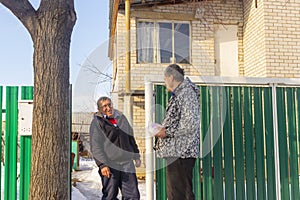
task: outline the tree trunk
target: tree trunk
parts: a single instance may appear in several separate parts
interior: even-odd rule
[[[74,0],[41,0],[40,7],[36,12],[28,0],[20,1],[0,0],[1,3],[12,11],[17,18],[22,22],[29,32],[32,38],[34,45],[34,107],[33,116],[32,139],[31,181],[30,186],[30,200],[44,200],[48,199],[67,200],[69,195],[68,192],[69,185],[68,178],[70,171],[70,145],[69,141],[70,135],[70,110],[69,87],[69,62],[70,40],[72,32],[76,19],[76,15],[74,9]]]
[[[70,41],[72,30],[74,24],[69,17],[68,10],[63,9],[56,10],[49,5],[48,9],[44,9],[43,17],[40,21],[40,25],[36,30],[36,34],[33,39],[34,43],[34,110],[33,117],[34,121],[32,141],[32,151],[30,197],[31,200],[40,199],[68,199],[68,189],[69,185],[68,176],[70,172],[69,158],[70,148],[69,138],[70,136],[70,115],[69,82],[69,61]]]

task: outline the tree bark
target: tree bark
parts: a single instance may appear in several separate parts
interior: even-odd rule
[[[32,38],[34,46],[34,54],[33,58],[34,72],[34,103],[32,135],[32,149],[31,172],[30,195],[30,200],[43,199],[54,199],[61,200],[68,199],[68,189],[69,185],[68,176],[70,172],[69,160],[70,146],[69,142],[70,132],[70,119],[69,78],[69,58],[71,34],[76,20],[76,16],[74,8],[74,0],[42,0],[39,7],[36,11],[27,0],[0,0],[1,3],[11,10],[14,14],[22,22],[29,32]]]

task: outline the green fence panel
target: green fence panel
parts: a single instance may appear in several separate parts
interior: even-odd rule
[[[7,86],[6,89],[6,124],[5,143],[6,141],[5,150],[5,168],[4,189],[4,199],[13,200],[17,198],[17,138],[18,106],[18,86]]]
[[[235,172],[236,180],[236,198],[241,200],[245,199],[244,172],[244,146],[242,126],[242,119],[241,98],[241,87],[234,87],[232,88],[233,92],[233,112],[234,122],[233,120],[234,128],[234,142],[235,162],[235,168],[236,174]]]
[[[267,184],[267,196],[269,200],[277,199],[276,198],[276,190],[275,173],[275,169],[274,148],[274,142],[273,121],[273,115],[272,96],[272,92],[271,88],[265,88],[263,89],[264,97],[264,107],[265,127],[266,147],[266,156]]]
[[[254,142],[253,140],[254,136],[253,123],[252,98],[252,94],[253,90],[249,87],[245,87],[244,90],[243,100],[244,118],[243,116],[244,122],[244,126],[245,148],[245,158],[246,156],[245,164],[246,170],[245,168],[246,174],[246,189],[247,199],[255,199],[255,182],[254,161]]]
[[[22,86],[21,89],[21,100],[33,100],[33,86]]]
[[[295,89],[293,88],[287,88],[286,90],[287,92],[287,96],[286,94],[287,100],[287,106],[288,126],[288,130],[289,150],[289,163],[290,167],[289,169],[290,173],[291,193],[291,198],[294,199],[300,199],[299,196],[299,183],[298,164],[298,160],[297,151],[298,147],[297,143],[296,124],[296,116],[295,95]]]
[[[201,200],[202,195],[201,186],[201,168],[201,159],[199,158],[197,158],[195,162],[195,165],[193,171],[193,191],[195,196],[195,200]],[[201,103],[201,98],[199,95],[199,100]],[[198,86],[199,90],[201,89],[201,86]],[[199,147],[200,149],[201,147],[201,143]],[[201,124],[201,121],[200,122]]]
[[[297,114],[297,120],[298,118],[297,123],[298,124],[297,128],[298,132],[297,130],[298,140],[298,149],[299,149],[297,154],[299,161],[300,159],[300,88],[297,88],[296,91],[296,98],[297,112],[296,110]],[[297,167],[300,168],[300,166]],[[300,169],[297,170],[300,171]],[[299,163],[300,165],[300,160]]]
[[[203,153],[207,154],[206,155],[202,155],[203,157],[202,161],[203,185],[203,199],[212,199],[212,161],[211,148],[212,150],[211,141],[211,130],[209,129],[210,125],[210,102],[211,98],[210,91],[210,87],[204,86],[203,85],[200,89],[201,102],[202,106],[200,107],[202,115],[200,118],[202,123],[202,145]]]
[[[19,199],[21,200],[25,200],[29,199],[30,181],[30,177],[31,157],[31,151],[32,137],[30,136],[21,136],[20,139],[20,184]],[[33,87],[31,86],[22,86],[21,89],[21,99],[24,100],[32,100],[33,98]]]
[[[20,189],[19,194],[20,200],[24,200],[29,199],[30,183],[30,177],[31,157],[31,146],[32,142],[31,140],[31,136],[21,136],[20,141]]]
[[[2,115],[3,111],[2,107],[3,95],[3,86],[0,86],[0,108],[1,112],[0,119],[1,124],[0,127],[0,135],[1,133],[0,142],[0,150],[1,148],[0,154],[0,158],[2,158]],[[0,178],[1,178],[0,180],[2,180],[2,168],[1,166],[3,165],[0,165]],[[0,181],[0,188],[2,188],[2,181]],[[1,200],[1,196],[0,195],[0,200]]]
[[[161,200],[165,200],[167,199],[166,186],[166,173],[165,164],[166,166],[165,160],[160,158],[156,158],[156,185],[156,199]],[[155,122],[160,123],[162,122],[164,116],[167,100],[166,90],[164,86],[159,85],[155,85],[155,94],[156,92],[155,99],[155,106],[156,104],[155,113],[156,113],[155,118]]]
[[[193,191],[195,196],[195,200],[201,200],[201,183],[200,170],[201,166],[200,163],[200,159],[198,159],[200,158],[196,159],[195,164],[193,171]]]
[[[286,120],[286,109],[285,92],[285,88],[278,88],[276,89],[277,99],[277,111],[278,123],[278,131],[279,151],[280,171],[280,175],[281,195],[281,199],[288,199],[290,198],[289,191],[289,186],[288,165],[288,154],[287,141]]]
[[[156,159],[156,191],[156,199],[162,200],[166,200],[167,198],[166,187],[166,163],[165,159],[157,158]],[[156,113],[155,118],[155,122],[157,123],[161,123],[165,114],[165,112],[166,106],[168,101],[171,96],[171,93],[167,92],[165,86],[159,85],[155,85],[155,106],[156,104],[155,113]],[[200,173],[200,159],[197,159],[193,171],[193,189],[195,196],[195,200],[200,200],[201,194]]]
[[[196,199],[224,199],[228,200],[237,199],[267,199],[271,200],[276,199],[276,188],[275,169],[273,113],[272,88],[268,87],[207,86],[200,86],[201,131],[202,159],[197,159],[193,173],[194,173],[193,185]],[[278,130],[279,162],[280,177],[281,199],[299,199],[299,166],[298,166],[300,150],[299,146],[300,140],[300,88],[296,88],[276,87]],[[157,186],[157,200],[166,199],[166,196],[165,163],[164,159],[157,159],[157,169],[156,176],[158,181]],[[160,123],[164,115],[165,109],[169,96],[166,92],[164,86],[156,86],[156,104],[160,105],[156,108],[156,122]],[[199,167],[201,172],[200,177],[195,179],[195,173],[199,172]],[[226,108],[225,116],[220,116],[224,108]],[[221,135],[219,135],[219,129],[223,129]],[[220,100],[224,97],[224,101]]]
[[[214,199],[223,199],[224,194],[223,185],[223,177],[222,156],[222,144],[221,123],[221,113],[222,111],[220,105],[221,88],[219,87],[212,87],[212,123],[213,143],[217,142],[216,143],[213,149],[213,174],[214,172],[213,181]]]
[[[72,167],[74,170],[78,170],[79,168],[79,145],[77,140],[72,140],[71,143],[71,152],[75,154],[74,158],[74,162]]]
[[[265,200],[266,198],[266,190],[265,169],[265,163],[264,142],[264,136],[263,123],[262,96],[262,88],[254,88],[254,103],[255,129],[254,127],[255,132],[255,136],[256,162],[256,171],[257,189],[257,193],[258,199]]]
[[[232,120],[231,107],[232,109],[231,102],[231,88],[229,87],[225,87],[226,95],[224,98],[226,98],[226,117],[224,123],[223,129],[224,139],[224,165],[225,177],[224,175],[225,181],[225,198],[226,200],[230,200],[234,199],[234,184],[233,163],[233,153],[232,124]]]

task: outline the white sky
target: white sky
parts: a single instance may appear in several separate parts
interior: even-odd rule
[[[33,69],[32,65],[33,49],[33,45],[29,34],[22,24],[18,20],[7,8],[0,4],[0,66],[0,85],[33,85]],[[77,21],[74,28],[72,36],[70,58],[71,78],[70,82],[75,83],[80,67],[94,50],[103,43],[107,42],[109,34],[108,21],[109,23],[109,0],[75,0],[75,7],[77,15]],[[30,0],[30,1],[36,9],[39,4],[40,0]],[[103,49],[105,55],[107,55],[107,50]]]
[[[99,69],[104,69],[110,72],[111,66],[108,56],[109,20],[109,0],[75,0],[75,8],[77,15],[77,20],[72,34],[70,56],[70,81],[72,88],[74,111],[94,111],[95,101],[100,96],[109,94],[110,88],[110,83],[98,83],[101,77],[86,70],[83,66],[89,64],[93,64]],[[19,21],[7,8],[0,4],[0,86],[8,86],[33,85],[33,44],[29,34],[23,25]],[[29,0],[36,9],[39,6],[40,0]],[[5,102],[5,96],[3,101]]]

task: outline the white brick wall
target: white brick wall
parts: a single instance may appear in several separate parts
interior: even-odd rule
[[[300,1],[296,0],[287,1],[283,0],[278,1],[272,0],[258,1],[258,5],[256,9],[255,6],[254,1],[250,0],[246,0],[244,3],[244,17],[245,21],[244,26],[244,56],[245,76],[270,77],[300,78],[300,39],[299,35],[300,29]]]
[[[278,1],[273,0],[269,0],[264,3],[265,13],[266,37],[266,45],[267,51],[266,58],[267,62],[266,69],[266,73],[268,77],[300,78],[300,34],[300,0]]]
[[[239,58],[240,74],[243,75],[243,53],[242,30],[243,21],[242,2],[238,0],[233,0],[222,3],[219,1],[206,1],[202,3],[193,3],[159,6],[153,7],[147,11],[151,11],[159,13],[166,13],[195,15],[195,10],[197,6],[205,9],[205,19],[195,19],[191,21],[191,39],[192,37],[191,46],[191,65],[182,65],[185,69],[187,75],[215,75],[215,66],[214,62],[215,58],[214,53],[214,29],[216,24],[222,24],[226,27],[226,24],[239,24]],[[140,89],[144,89],[144,76],[150,74],[162,74],[164,69],[169,64],[138,64],[136,60],[136,19],[132,17],[131,22],[131,84],[132,90]],[[121,80],[125,80],[125,75],[124,71],[125,67],[125,17],[124,13],[119,13],[117,24],[117,32],[116,41],[118,48],[116,56],[118,64],[118,79],[120,80],[118,89],[121,91],[125,90]]]
[[[195,10],[197,6],[205,9],[204,18],[190,20],[191,28],[191,65],[182,65],[185,70],[187,75],[215,75],[214,62],[215,58],[214,51],[214,28],[219,24],[227,25],[238,24],[238,51],[239,71],[241,76],[270,77],[300,77],[300,0],[258,0],[256,9],[254,0],[226,0],[228,1],[215,0],[211,1],[204,1],[197,3],[157,6],[145,10],[160,13],[187,14],[190,16],[195,14]],[[150,74],[162,75],[164,68],[169,64],[140,64],[136,63],[136,18],[131,18],[131,84],[132,90],[140,89],[144,89],[144,76]],[[117,86],[114,87],[114,92],[123,92],[125,84],[125,18],[124,13],[118,13],[117,28],[115,42],[114,66],[117,67],[116,82]],[[143,140],[145,128],[144,125],[144,97],[134,97],[133,118],[133,123],[136,136],[142,152],[144,152],[144,144]],[[118,109],[123,110],[123,99],[120,95],[118,105]]]
[[[207,1],[198,4],[183,4],[153,7],[146,11],[150,11],[161,13],[177,13],[193,15],[195,14],[195,6],[198,5],[206,10],[205,15],[205,19],[195,19],[190,21],[191,27],[191,50],[191,65],[182,65],[187,75],[215,75],[214,62],[215,58],[214,53],[214,28],[216,24],[235,24],[239,24],[239,56],[240,74],[243,75],[243,52],[242,29],[243,21],[242,2],[238,0],[234,0],[223,3],[219,1]],[[162,75],[164,68],[169,64],[138,64],[136,61],[136,19],[132,17],[131,22],[131,84],[132,90],[140,89],[144,89],[144,76],[150,74]],[[115,43],[115,55],[114,59],[118,69],[117,71],[116,78],[118,85],[115,89],[115,92],[124,92],[125,80],[125,17],[124,13],[119,13],[117,23],[117,27]],[[134,130],[142,155],[145,150],[144,138],[145,134],[145,128],[144,97],[134,97],[133,114],[133,122]],[[118,103],[118,109],[122,111],[124,105],[123,98],[120,96]]]
[[[247,76],[266,77],[266,52],[265,54],[266,49],[264,40],[265,36],[264,19],[263,8],[262,1],[258,1],[258,6],[259,7],[255,8],[255,1],[250,0],[246,0],[244,3],[244,29],[243,27],[244,33],[244,75]]]

